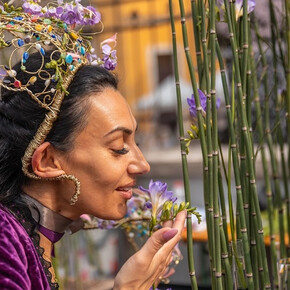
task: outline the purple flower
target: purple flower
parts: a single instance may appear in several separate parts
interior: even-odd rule
[[[24,11],[24,12],[28,13],[32,15],[43,16],[42,7],[33,1],[25,1],[23,5],[22,6],[22,7]]]
[[[113,48],[115,47],[117,42],[116,38],[116,34],[111,37],[112,38],[107,39],[101,43],[102,52],[104,55],[102,59],[103,65],[107,70],[112,70],[116,68],[117,62],[116,50],[113,50],[110,44],[113,44]]]
[[[111,220],[107,220],[99,219],[98,220],[97,228],[100,229],[113,229],[116,225],[117,224],[116,221]]]
[[[132,195],[134,196],[127,202],[127,217],[136,218],[140,217],[141,216],[150,216],[149,210],[147,209],[145,205],[146,203],[145,198],[141,196],[136,196]],[[136,189],[134,189],[134,194],[136,194]]]
[[[102,59],[103,63],[103,67],[107,69],[108,70],[114,70],[117,64],[116,50],[113,50],[110,55],[105,55]]]
[[[5,79],[3,78],[7,76],[7,74],[6,70],[5,70],[2,68],[0,68],[0,80],[1,80]]]
[[[70,25],[79,23],[81,19],[80,15],[80,11],[78,10],[78,6],[75,6],[70,3],[66,3],[64,7],[64,10],[61,16],[61,20],[65,22],[65,23]]]
[[[175,202],[177,198],[173,196],[173,192],[171,191],[167,191],[167,184],[160,181],[155,181],[154,183],[152,179],[149,184],[149,189],[146,189],[140,186],[139,189],[148,194],[149,200],[150,201],[146,202],[146,206],[149,207],[151,202],[152,212],[152,216],[156,218],[159,213],[161,212],[163,205],[166,201],[170,201]]]
[[[243,0],[236,0],[235,4],[236,20],[242,16],[243,16]],[[248,0],[248,4],[247,11],[248,14],[252,12],[254,10],[256,3],[256,1],[254,0]]]
[[[91,53],[87,53],[87,58],[90,64],[91,62],[91,65],[94,61],[98,60],[98,58],[96,54]]]
[[[187,102],[189,106],[190,115],[194,118],[198,117],[197,116],[197,109],[194,97],[194,94],[192,94],[191,98],[187,98]],[[206,99],[207,99],[204,93],[199,89],[198,88],[198,92],[200,101],[200,105],[202,108],[202,113],[205,114],[206,108]],[[220,106],[221,101],[220,98],[217,98],[216,103],[216,108],[219,108]]]
[[[243,0],[236,0],[235,2],[235,6],[236,20],[238,20],[243,14]],[[248,5],[247,10],[248,14],[252,12],[254,9],[256,4],[256,0],[248,0]],[[217,5],[224,10],[225,9],[224,4],[224,0],[217,0]]]
[[[192,94],[191,98],[187,98],[187,102],[189,106],[190,115],[194,118],[198,117],[197,116],[197,109],[194,97],[194,94]],[[200,104],[204,112],[206,109],[206,97],[204,93],[199,89],[198,88],[198,92],[200,100]]]
[[[83,11],[82,22],[83,25],[93,25],[99,23],[101,20],[101,15],[95,8],[91,6],[87,6]]]
[[[56,18],[60,19],[61,16],[64,10],[63,11],[63,7],[59,6],[60,7],[49,7],[46,12],[45,15],[45,17],[52,18]]]

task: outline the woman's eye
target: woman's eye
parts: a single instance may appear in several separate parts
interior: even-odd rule
[[[120,149],[122,150],[112,149],[112,151],[117,154],[123,155],[129,152],[129,150],[128,149],[124,147],[125,148]]]

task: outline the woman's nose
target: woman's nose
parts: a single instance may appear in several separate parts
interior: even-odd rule
[[[140,149],[137,147],[135,151],[134,149],[134,154],[132,162],[131,161],[128,167],[128,172],[131,174],[144,174],[150,171],[150,166],[144,156]]]

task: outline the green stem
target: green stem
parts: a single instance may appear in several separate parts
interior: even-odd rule
[[[176,35],[174,19],[172,4],[172,0],[169,0],[170,14],[172,34],[172,39],[174,59],[174,67],[176,87],[177,102],[178,116],[178,121],[180,140],[181,155],[182,161],[183,176],[185,195],[186,202],[189,202],[191,208],[190,186],[189,181],[188,168],[184,135],[183,119],[182,108],[181,96],[179,76],[178,63],[177,54]],[[190,276],[192,289],[198,289],[197,282],[195,274],[194,261],[193,251],[192,234],[192,224],[191,215],[187,215],[187,237],[188,259],[189,270]]]
[[[285,0],[286,22],[286,36],[287,46],[286,44],[287,52],[286,57],[287,61],[286,66],[287,64],[286,71],[286,98],[285,102],[286,108],[286,124],[288,135],[287,133],[288,139],[288,178],[290,174],[290,145],[289,147],[290,141],[290,5],[289,0]],[[288,246],[288,256],[290,256],[290,197],[288,193],[286,205],[287,203],[287,212],[288,220],[287,218],[288,224],[288,235],[289,239]]]
[[[200,30],[199,25],[200,23],[199,18],[197,5],[197,1],[195,0],[191,0],[191,7],[193,23],[194,37],[195,43],[195,47],[196,55],[197,65],[199,80],[199,87],[201,87],[202,77],[202,70],[203,66],[201,54],[200,41]]]
[[[215,259],[216,277],[216,281],[217,289],[222,289],[222,282],[221,259],[221,253],[220,230],[220,212],[218,196],[218,156],[218,130],[217,126],[218,122],[217,118],[216,97],[216,42],[216,29],[215,25],[216,21],[215,16],[216,15],[215,10],[216,6],[215,4],[215,0],[210,0],[209,5],[210,18],[209,25],[210,38],[209,45],[210,43],[211,69],[211,89],[210,93],[211,97],[212,123],[212,134],[213,156],[213,200],[214,222],[215,246]],[[210,134],[209,128],[207,128],[207,133]]]
[[[271,131],[270,120],[270,108],[269,99],[268,97],[265,103],[267,107],[265,111],[266,113],[266,121],[265,119],[266,126],[265,130],[267,135],[267,141],[270,153],[271,162],[273,179],[275,191],[277,198],[279,218],[280,247],[280,258],[286,257],[285,233],[284,226],[284,220],[283,218],[284,214],[284,210],[282,202],[281,192],[277,162],[277,159],[274,152],[274,148]],[[277,64],[276,41],[276,36],[273,25],[271,25],[272,52],[273,54],[274,79],[273,95],[276,104],[278,96],[278,85]],[[269,2],[269,6],[271,19],[271,23],[274,22],[275,15],[274,14],[274,8],[271,0]]]
[[[228,89],[223,61],[220,49],[218,42],[216,42],[216,49],[220,67],[224,92],[226,106],[227,112],[227,116],[230,134],[231,145],[231,149],[233,161],[234,174],[236,186],[236,190],[237,198],[239,206],[241,226],[244,230],[246,227],[246,221],[245,214],[243,210],[243,198],[241,189],[240,172],[238,156],[236,139],[235,134],[235,130],[233,124],[231,109],[229,98]],[[241,236],[243,243],[245,259],[246,277],[247,277],[248,289],[254,289],[253,284],[253,276],[251,263],[250,252],[248,237],[247,231],[241,231]],[[232,232],[232,240],[234,241],[236,236]],[[227,178],[230,179],[230,176]],[[230,196],[229,199],[230,202]]]
[[[274,226],[274,213],[272,193],[270,178],[264,145],[264,141],[263,124],[261,107],[260,103],[258,86],[256,68],[254,61],[254,57],[251,43],[249,47],[251,58],[251,70],[253,89],[253,97],[255,106],[257,122],[257,129],[260,147],[260,150],[263,168],[263,174],[265,182],[265,190],[267,198],[267,209],[269,225],[269,229],[271,242],[270,247],[271,263],[271,267],[273,272],[274,282],[274,287],[278,288],[277,287],[278,283],[278,276],[276,264],[277,262],[277,256],[275,243]],[[255,27],[256,33],[258,28],[255,22]]]
[[[254,157],[253,156],[252,147],[250,141],[249,130],[247,122],[246,113],[245,103],[243,100],[243,93],[242,88],[240,71],[238,58],[237,51],[236,53],[237,47],[235,37],[230,19],[231,19],[228,2],[225,0],[226,11],[228,18],[228,26],[230,35],[230,39],[235,69],[235,74],[237,82],[238,98],[238,106],[241,118],[242,130],[242,134],[244,138],[245,142],[246,152],[246,157],[248,161],[249,166],[250,184],[251,194],[253,197],[254,204],[257,216],[257,222],[258,226],[256,236],[257,234],[257,238],[258,246],[262,251],[263,264],[265,281],[264,288],[271,288],[271,286],[267,262],[266,250],[264,242],[264,235],[261,216],[258,197],[256,185],[256,180],[253,161]],[[247,229],[243,227],[242,231],[247,231]]]

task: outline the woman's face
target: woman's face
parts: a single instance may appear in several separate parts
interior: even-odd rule
[[[72,174],[77,177],[81,184],[81,193],[75,205],[71,207],[71,211],[75,207],[79,214],[87,213],[105,219],[121,219],[127,212],[126,201],[132,197],[132,189],[135,185],[136,176],[148,172],[150,168],[142,153],[135,142],[136,121],[126,101],[117,90],[111,88],[107,88],[101,93],[91,96],[91,104],[87,119],[87,125],[83,131],[78,135],[75,141],[73,150],[67,154],[63,163],[66,174]]]

